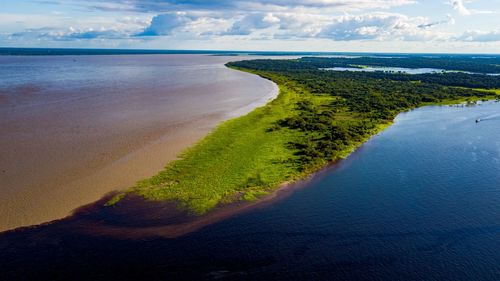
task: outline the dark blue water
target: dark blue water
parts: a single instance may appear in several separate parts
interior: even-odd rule
[[[0,260],[6,278],[33,276],[39,279],[109,279],[145,278],[161,280],[199,279],[220,280],[243,279],[258,280],[500,280],[500,104],[492,102],[473,107],[427,107],[398,115],[394,125],[370,141],[346,160],[318,175],[289,197],[270,206],[247,213],[207,227],[199,231],[177,239],[156,238],[139,241],[123,240],[68,232],[51,234],[40,229],[0,235]],[[30,274],[22,270],[23,266],[29,266]],[[482,122],[475,124],[476,118],[482,118]]]
[[[215,225],[191,236],[192,240],[220,246],[220,250],[213,246],[213,256],[223,258],[236,257],[252,260],[257,256],[271,260],[267,266],[249,270],[253,273],[275,272],[294,278],[330,277],[335,280],[500,280],[500,118],[500,104],[495,103],[465,108],[449,107],[427,107],[399,115],[394,126],[374,138],[359,151],[336,167],[324,172],[291,197],[267,209]],[[473,119],[484,115],[485,121],[476,125]]]

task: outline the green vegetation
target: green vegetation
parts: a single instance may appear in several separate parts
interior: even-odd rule
[[[306,64],[296,60],[256,60],[230,63],[229,67],[250,72],[271,80],[279,85],[280,93],[277,99],[245,116],[225,122],[199,143],[182,155],[180,160],[172,162],[158,175],[140,182],[129,191],[140,195],[149,200],[166,200],[178,202],[180,207],[196,214],[203,214],[220,205],[243,200],[254,200],[270,192],[283,183],[300,179],[334,161],[346,156],[371,136],[388,126],[399,112],[427,104],[469,101],[497,98],[499,93],[494,91],[477,90],[439,83],[443,78],[435,78],[438,82],[429,83],[410,79],[391,79],[391,73],[381,77],[364,76],[353,72],[332,72],[312,69]],[[109,201],[107,205],[114,205],[127,194],[120,194]]]
[[[257,109],[245,116],[225,122],[198,144],[181,155],[182,160],[176,161],[168,165],[166,169],[156,176],[138,183],[131,191],[151,200],[173,200],[180,203],[180,207],[185,208],[197,214],[203,214],[218,204],[233,202],[237,200],[253,200],[263,195],[285,181],[297,179],[302,175],[296,161],[297,157],[292,150],[288,149],[288,141],[301,138],[301,132],[290,130],[271,130],[281,120],[297,113],[294,108],[295,104],[308,100],[313,100],[318,103],[323,103],[323,97],[315,97],[300,90],[295,83],[284,80],[275,75],[267,77],[276,81],[280,84],[280,93],[279,97],[263,107]],[[107,204],[113,204],[122,199],[116,197]]]
[[[396,57],[363,57],[345,58],[339,57],[335,58],[313,57],[305,57],[300,61],[309,63],[317,68],[344,67],[363,67],[367,66],[380,67],[393,67],[416,68],[427,68],[442,69],[452,71],[480,73],[500,73],[500,57],[496,56],[479,58],[475,57],[459,55],[436,55],[431,57],[419,56],[407,56],[404,55]]]
[[[424,64],[416,64],[417,58],[398,59],[380,58],[376,59],[377,63],[369,63],[369,61],[359,58],[348,59],[346,58],[303,58],[295,60],[257,60],[238,62],[239,67],[261,71],[274,71],[282,73],[306,73],[313,74],[320,79],[332,77],[332,72],[336,79],[354,79],[359,81],[368,80],[385,80],[406,82],[417,81],[428,84],[436,85],[475,88],[496,89],[500,88],[500,76],[495,75],[470,74],[462,72],[429,73],[425,74],[408,74],[397,72],[390,73],[381,71],[371,72],[358,72],[340,71],[322,70],[320,69],[339,67],[362,68],[358,63],[364,63],[368,66],[393,67],[411,68],[414,67],[432,67]],[[458,71],[463,71],[465,69],[453,67],[463,67],[471,70],[477,68],[482,71],[488,70],[492,73],[497,73],[496,65],[485,64],[488,60],[479,60],[469,59],[467,67],[460,63],[452,59],[447,59],[447,61],[451,61],[441,67],[435,64],[441,60],[430,64],[437,68],[446,69],[445,65],[452,66],[451,70]],[[495,69],[489,69],[489,67],[495,67]],[[422,61],[427,61],[420,57]]]

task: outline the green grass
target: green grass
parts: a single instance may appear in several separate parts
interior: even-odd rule
[[[125,197],[130,191],[150,200],[174,201],[181,208],[198,215],[203,214],[220,205],[242,200],[255,200],[274,190],[282,183],[300,179],[325,166],[330,160],[320,159],[312,165],[305,167],[301,165],[295,150],[290,148],[288,144],[303,137],[301,131],[284,128],[274,129],[278,121],[300,113],[295,108],[298,101],[305,100],[311,101],[317,106],[328,105],[335,97],[327,95],[314,95],[306,91],[303,87],[281,75],[263,72],[251,72],[278,83],[280,91],[279,96],[267,105],[256,109],[247,115],[224,122],[200,142],[183,153],[177,161],[172,162],[156,176],[142,181],[125,193],[118,194],[107,203],[108,206],[115,204]],[[366,139],[350,143],[335,155],[338,158],[346,157],[372,135],[388,127],[391,122],[381,122]],[[340,112],[334,117],[341,121],[358,117],[347,112]]]
[[[294,114],[294,106],[300,99],[315,99],[311,94],[298,93],[297,86],[290,82],[286,82],[278,76],[273,76],[274,80],[281,81],[279,96],[267,105],[256,109],[247,115],[224,122],[215,130],[196,145],[183,153],[179,160],[173,162],[157,175],[151,178],[140,182],[128,192],[134,192],[150,200],[165,200],[178,202],[180,206],[196,214],[201,214],[205,213],[219,204],[233,202],[239,200],[254,200],[261,196],[266,194],[283,182],[299,178],[301,173],[292,160],[296,157],[293,151],[287,148],[287,142],[301,136],[299,132],[285,129],[274,131],[269,130],[275,125],[277,121]],[[107,205],[113,205],[123,198],[123,195],[117,195]],[[317,102],[324,102],[326,97],[317,97]]]

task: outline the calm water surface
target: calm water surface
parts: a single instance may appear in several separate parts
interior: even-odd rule
[[[121,240],[74,233],[47,235],[38,229],[0,235],[0,263],[7,278],[33,275],[43,279],[64,279],[147,278],[159,280],[189,279],[228,280],[232,279],[321,280],[500,280],[500,153],[500,103],[493,102],[473,107],[427,107],[398,115],[394,125],[365,144],[361,149],[339,164],[322,172],[289,197],[274,204],[207,227],[197,232],[175,239],[147,239],[143,241]],[[480,117],[484,120],[476,125],[475,120]],[[31,272],[23,270],[29,265]]]
[[[0,56],[0,231],[22,226],[42,223],[67,216],[74,209],[97,200],[108,192],[130,187],[137,181],[154,175],[183,150],[193,144],[223,120],[244,114],[257,106],[264,104],[278,92],[275,84],[260,77],[226,68],[223,63],[248,57],[193,55],[180,55],[22,56]]]

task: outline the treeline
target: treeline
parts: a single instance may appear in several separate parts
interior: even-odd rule
[[[361,72],[339,71],[321,71],[326,73],[316,75],[321,75],[350,78],[355,79],[379,79],[401,81],[415,81],[432,84],[437,84],[447,86],[490,89],[496,89],[500,88],[500,76],[485,75],[461,73],[460,72],[450,73],[435,73],[419,74],[391,73],[378,71],[376,72]]]
[[[484,98],[492,94],[463,87],[500,88],[499,77],[458,73],[412,75],[375,72],[323,71],[303,60],[253,60],[229,63],[228,66],[241,68],[253,71],[265,77],[270,77],[278,83],[285,81],[291,81],[300,88],[296,92],[302,92],[310,98],[298,102],[295,109],[297,114],[280,121],[270,130],[277,130],[284,128],[301,132],[303,137],[290,143],[290,148],[296,151],[301,167],[306,169],[317,162],[335,160],[348,147],[361,141],[373,133],[374,128],[391,120],[399,113],[426,103],[437,103],[449,100],[467,100],[471,98]],[[318,97],[331,97],[326,100]]]
[[[339,78],[352,79],[376,79],[402,81],[413,81],[450,86],[474,88],[495,89],[500,88],[500,76],[476,74],[471,74],[458,72],[418,74],[409,74],[394,72],[384,72],[380,71],[374,72],[334,71],[328,70],[321,70],[322,68],[343,67],[357,67],[352,65],[345,65],[342,63],[336,64],[337,58],[331,59],[318,58],[319,61],[328,61],[328,64],[323,65],[319,63],[314,63],[310,62],[311,58],[304,58],[297,60],[256,60],[228,63],[228,66],[238,67],[260,71],[269,71],[292,74],[292,72],[308,73],[315,76]],[[406,65],[399,65],[396,67],[410,67]],[[388,61],[393,59],[383,58]],[[481,61],[484,59],[476,59]]]
[[[351,111],[362,113],[368,113],[368,116],[375,118],[390,119],[396,114],[409,108],[415,107],[423,103],[436,103],[446,100],[450,100],[459,98],[478,97],[483,97],[488,95],[488,93],[464,88],[444,86],[439,84],[421,82],[392,80],[385,78],[381,79],[377,79],[353,73],[339,73],[339,75],[327,73],[293,72],[286,75],[303,86],[313,94],[326,94],[343,98],[341,103]]]
[[[363,66],[386,67],[424,68],[431,68],[448,70],[453,71],[467,71],[477,73],[500,73],[500,57],[498,56],[475,58],[477,57],[466,57],[462,56],[456,57],[447,57],[443,58],[439,57],[413,56],[409,57],[394,57],[390,58],[386,57],[367,57],[345,58],[303,57],[300,61],[313,65],[317,68],[344,67]]]

